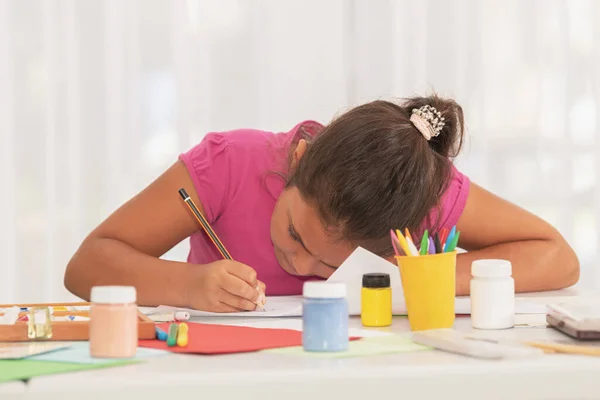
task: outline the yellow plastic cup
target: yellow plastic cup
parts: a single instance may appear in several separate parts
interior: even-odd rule
[[[412,331],[435,329],[450,328],[454,325],[455,315],[456,267],[456,251],[451,252],[419,256],[396,256],[400,272],[409,322]]]

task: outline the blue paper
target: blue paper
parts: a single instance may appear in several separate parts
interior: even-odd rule
[[[116,359],[94,358],[91,357],[90,352],[89,342],[73,342],[70,347],[63,350],[59,350],[44,354],[28,357],[27,360],[38,361],[45,361],[71,363],[84,364],[101,364],[114,363]],[[169,352],[163,350],[143,348],[137,348],[136,356],[128,360],[139,360],[151,357],[169,354]]]

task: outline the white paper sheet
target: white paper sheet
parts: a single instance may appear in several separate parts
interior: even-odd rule
[[[328,281],[344,282],[347,286],[347,297],[349,314],[355,316],[361,313],[361,299],[362,277],[364,273],[386,273],[390,275],[392,292],[392,310],[394,315],[406,315],[406,308],[401,280],[397,265],[393,264],[382,258],[362,248],[358,247],[331,276]],[[159,306],[158,310],[184,310],[189,312],[192,317],[290,317],[302,315],[302,296],[272,296],[267,298],[264,312],[260,311],[229,313],[219,313],[177,308],[166,306]],[[530,314],[545,313],[545,306],[525,301],[518,300],[516,304],[516,313]],[[455,298],[455,314],[470,314],[471,303],[469,296]]]
[[[172,311],[179,310],[188,311],[191,317],[285,317],[302,316],[302,296],[271,296],[267,298],[267,302],[263,311],[253,311],[226,313],[221,313],[201,311],[192,309],[185,309],[166,306],[159,306],[156,310],[165,310]]]
[[[303,322],[301,318],[263,318],[259,320],[246,319],[238,320],[231,318],[222,318],[217,324],[233,326],[241,326],[268,329],[287,329],[299,331],[303,331]],[[348,337],[378,337],[395,335],[391,332],[370,329],[354,328],[350,327],[348,331]]]
[[[349,311],[349,315],[360,315],[361,304],[362,275],[368,273],[386,273],[390,275],[391,286],[392,290],[392,309],[394,314],[405,314],[404,295],[400,275],[397,266],[378,256],[360,247],[359,246],[351,255],[331,276],[328,281],[344,282],[347,287],[347,296]]]

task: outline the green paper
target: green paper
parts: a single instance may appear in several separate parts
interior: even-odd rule
[[[33,361],[25,359],[17,360],[0,360],[0,382],[16,380],[23,380],[38,376],[64,373],[102,368],[114,366],[118,366],[136,363],[133,361],[116,361],[104,364],[84,364],[66,363],[43,361]]]
[[[431,348],[414,343],[409,338],[399,335],[389,335],[391,336],[371,337],[349,342],[349,346],[347,351],[339,352],[305,352],[301,346],[281,348],[266,350],[264,352],[286,355],[304,356],[322,358],[340,358],[361,357],[378,355],[431,350]]]

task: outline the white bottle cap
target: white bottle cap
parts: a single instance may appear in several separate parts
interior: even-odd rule
[[[177,311],[176,313],[175,311],[174,317],[175,321],[186,321],[190,319],[190,313],[185,311]]]
[[[129,286],[94,286],[91,291],[91,302],[103,304],[119,304],[136,303],[136,291],[135,287]]]
[[[346,284],[339,282],[313,281],[308,281],[303,284],[303,296],[309,298],[346,298]]]
[[[474,277],[493,278],[506,277],[510,277],[512,273],[512,267],[511,262],[507,260],[497,259],[480,259],[472,262],[471,271],[471,275]]]

